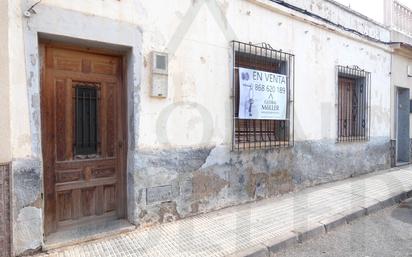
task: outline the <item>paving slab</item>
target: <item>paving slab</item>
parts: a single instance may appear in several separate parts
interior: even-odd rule
[[[98,240],[79,244],[69,247],[49,251],[37,256],[62,257],[71,256],[86,257],[90,256],[97,257],[136,256],[149,257],[162,256],[183,257],[212,256],[221,257],[230,256],[235,257],[270,256],[281,249],[317,236],[365,215],[394,204],[412,193],[412,167],[405,167],[401,169],[395,169],[310,188],[299,192],[230,208],[145,229],[137,229],[132,231]]]

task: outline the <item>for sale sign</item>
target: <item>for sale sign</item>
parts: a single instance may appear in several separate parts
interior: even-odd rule
[[[287,98],[287,77],[284,75],[256,70],[243,68],[239,68],[239,87],[240,85],[239,118],[242,119],[279,120],[286,120]]]

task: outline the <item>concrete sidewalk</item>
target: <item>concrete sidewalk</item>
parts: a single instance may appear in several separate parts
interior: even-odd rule
[[[277,198],[265,200],[194,217],[175,222],[146,229],[140,229],[108,238],[89,242],[66,248],[54,250],[40,256],[88,256],[92,257],[100,256],[104,257],[115,256],[169,256],[173,257],[182,256],[269,256],[270,252],[275,252],[280,249],[328,231],[339,225],[344,224],[364,215],[394,204],[412,194],[412,166],[401,168],[315,187],[296,193]]]

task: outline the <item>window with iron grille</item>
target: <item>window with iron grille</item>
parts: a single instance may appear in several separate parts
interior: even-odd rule
[[[74,99],[75,105],[75,117],[74,121],[75,131],[75,153],[77,156],[86,155],[92,155],[97,154],[98,142],[98,89],[95,85],[83,84],[77,84],[74,89],[75,93]]]
[[[370,73],[360,69],[357,67],[349,68],[351,67],[337,66],[338,82],[338,142],[367,141],[370,137],[370,109],[369,105],[370,99],[370,83],[371,77]]]
[[[269,44],[256,45],[233,41],[233,71],[232,75],[234,100],[233,101],[233,131],[232,150],[255,149],[288,147],[293,145],[293,91],[294,79],[293,75],[294,71],[294,55],[272,49]],[[243,68],[284,75],[286,76],[286,119],[280,120],[244,119],[239,118],[240,85],[239,80],[239,68]]]

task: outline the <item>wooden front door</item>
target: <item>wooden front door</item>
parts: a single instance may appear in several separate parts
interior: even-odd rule
[[[42,111],[42,139],[44,170],[45,200],[45,227],[46,235],[63,228],[81,224],[101,219],[110,219],[123,218],[125,214],[125,192],[124,177],[126,148],[124,88],[122,82],[122,59],[117,56],[93,53],[86,51],[42,45],[43,58],[42,69],[41,105]]]

